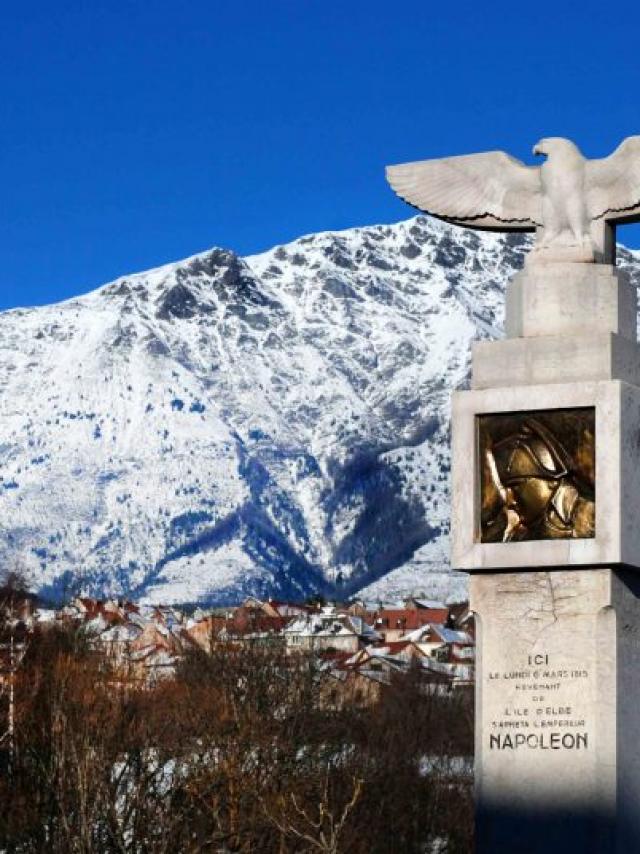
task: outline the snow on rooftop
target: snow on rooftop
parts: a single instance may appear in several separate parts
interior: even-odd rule
[[[436,610],[447,609],[447,605],[441,601],[437,600],[418,598],[414,598],[413,600],[418,607],[426,609],[431,609]]]

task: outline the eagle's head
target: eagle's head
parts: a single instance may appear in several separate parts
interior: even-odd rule
[[[548,157],[554,154],[577,155],[581,157],[580,151],[575,144],[566,138],[556,137],[540,139],[533,147],[533,155],[538,156],[544,155]]]

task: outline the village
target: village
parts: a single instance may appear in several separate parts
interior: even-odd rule
[[[238,606],[188,612],[175,606],[145,605],[123,600],[76,597],[59,610],[41,608],[32,596],[4,599],[4,624],[15,643],[2,645],[2,678],[4,682],[19,661],[19,651],[27,647],[30,633],[53,627],[73,627],[81,631],[93,648],[104,656],[122,678],[150,687],[173,677],[182,658],[194,649],[208,654],[223,646],[251,649],[269,644],[292,656],[308,653],[318,660],[321,670],[334,681],[332,695],[367,703],[376,701],[382,686],[390,684],[394,673],[407,673],[412,667],[423,682],[445,692],[473,685],[475,650],[474,620],[465,603],[450,605],[437,601],[412,597],[400,602],[376,603],[355,600],[345,604],[297,603],[250,597]]]
[[[474,622],[466,604],[449,604],[413,596],[397,602],[290,602],[249,597],[236,606],[199,609],[79,596],[54,609],[20,588],[0,587],[0,802],[0,850],[72,850],[80,832],[90,839],[85,851],[254,851],[277,852],[309,850],[332,852],[442,851],[430,846],[446,836],[457,840],[452,852],[464,851],[470,831],[473,749]],[[300,844],[300,834],[324,847]]]

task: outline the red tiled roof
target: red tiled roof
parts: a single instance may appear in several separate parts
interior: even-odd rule
[[[405,650],[410,644],[410,641],[401,640],[396,641],[391,641],[383,644],[383,646],[389,650],[389,654],[394,655]]]
[[[400,629],[404,631],[411,631],[430,623],[444,624],[448,616],[448,609],[383,609],[365,617],[367,623],[377,628],[391,630]]]
[[[287,624],[288,618],[270,616],[266,614],[260,609],[251,607],[247,608],[242,606],[237,608],[232,617],[225,621],[225,626],[228,632],[239,634],[257,632],[280,632]]]

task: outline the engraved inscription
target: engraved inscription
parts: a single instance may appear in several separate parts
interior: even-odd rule
[[[488,722],[488,746],[490,750],[587,750],[591,747],[585,713],[576,705],[575,697],[584,697],[589,674],[588,669],[553,665],[548,654],[529,655],[526,662],[522,668],[490,671],[486,677],[489,686],[512,699],[502,705],[500,713]]]

